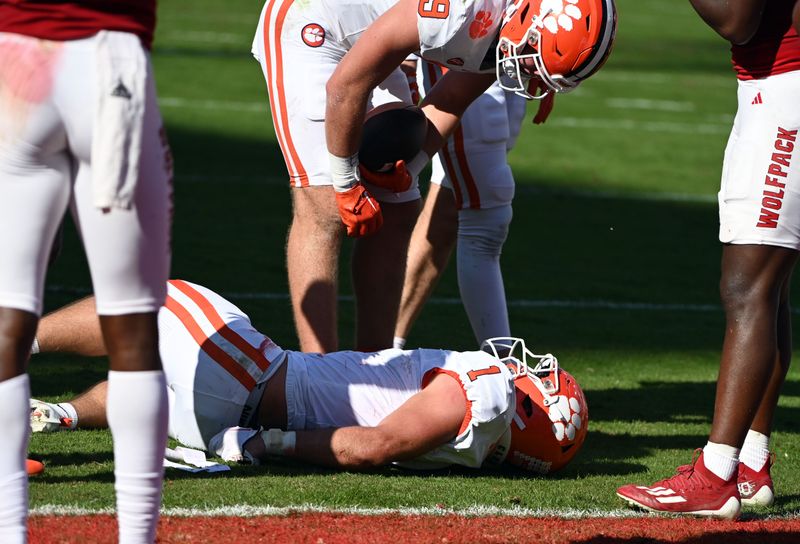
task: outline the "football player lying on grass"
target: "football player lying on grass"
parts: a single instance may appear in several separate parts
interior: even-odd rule
[[[583,392],[572,376],[558,367],[556,357],[533,355],[519,338],[492,339],[484,343],[485,351],[459,352],[438,349],[388,350],[371,353],[344,351],[324,355],[284,350],[254,328],[244,312],[211,290],[185,281],[171,280],[166,303],[158,315],[161,354],[169,388],[169,435],[187,446],[211,451],[226,460],[257,464],[272,455],[286,456],[321,465],[351,469],[368,469],[394,463],[408,468],[431,469],[455,464],[470,467],[504,463],[542,473],[557,470],[568,463],[581,447],[587,433],[588,411]],[[92,300],[85,299],[43,317],[37,337],[40,352],[70,352],[90,356],[106,354]],[[39,401],[31,402],[31,425],[35,433],[62,429],[106,427],[106,382],[101,382],[68,403],[51,404]]]

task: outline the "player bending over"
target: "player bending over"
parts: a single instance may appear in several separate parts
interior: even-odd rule
[[[292,185],[293,217],[287,240],[287,268],[293,312],[301,350],[326,352],[338,349],[337,323],[338,259],[345,225],[347,235],[357,237],[352,254],[352,280],[356,306],[356,347],[369,350],[391,346],[400,302],[409,239],[420,204],[416,176],[455,129],[465,108],[497,79],[509,89],[531,98],[543,88],[549,93],[569,91],[600,68],[610,52],[616,26],[614,0],[368,0],[296,2],[292,0],[266,0],[253,45],[253,54],[259,59],[267,85],[273,122]],[[410,102],[409,90],[399,65],[412,52],[449,70],[421,104],[430,124],[423,150],[407,162],[399,161],[388,174],[359,169],[358,152],[365,113],[372,106],[394,101]]]
[[[520,339],[494,339],[486,343],[488,351],[462,352],[433,349],[402,350],[392,349],[371,353],[349,351],[318,355],[284,350],[254,328],[244,312],[212,291],[185,281],[169,281],[167,301],[159,314],[160,350],[169,387],[169,435],[187,446],[209,450],[228,460],[259,462],[272,455],[282,455],[321,465],[353,469],[366,469],[394,463],[411,468],[429,469],[455,464],[470,467],[504,463],[543,473],[563,467],[578,452],[587,433],[588,411],[584,395],[573,377],[559,368],[553,355],[533,355]],[[87,355],[102,355],[105,351],[89,298],[44,317],[37,338],[41,351],[67,351]],[[31,422],[34,431],[50,431],[62,428],[105,428],[105,385],[103,381],[69,403],[52,404],[32,401]]]

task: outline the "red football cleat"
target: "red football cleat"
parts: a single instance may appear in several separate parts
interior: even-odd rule
[[[692,464],[679,467],[676,475],[648,486],[639,486],[632,484],[621,487],[617,490],[617,495],[632,506],[659,513],[690,515],[732,520],[738,518],[741,508],[739,491],[734,478],[724,481],[706,468],[703,462],[702,449]]]
[[[31,459],[27,459],[26,464],[27,474],[30,476],[37,475],[43,472],[45,467],[43,463],[39,461]]]
[[[773,452],[770,456],[760,471],[756,471],[750,468],[744,463],[740,462],[738,466],[738,475],[737,482],[742,504],[745,506],[771,506],[774,502],[774,487],[770,472],[771,467],[774,463],[775,456]]]

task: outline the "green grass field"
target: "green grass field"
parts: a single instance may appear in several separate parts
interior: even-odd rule
[[[552,117],[544,127],[527,124],[510,158],[518,183],[514,222],[503,260],[513,331],[539,351],[552,351],[585,388],[590,408],[590,433],[583,451],[567,469],[547,479],[512,473],[479,473],[463,470],[419,475],[391,469],[371,475],[337,473],[281,462],[265,467],[238,467],[223,476],[190,476],[168,470],[164,495],[165,507],[280,506],[310,504],[328,507],[512,507],[609,512],[623,508],[613,490],[630,481],[651,482],[691,459],[692,448],[704,446],[709,428],[723,326],[717,291],[720,251],[715,197],[727,133],[735,110],[735,84],[726,44],[703,25],[686,1],[618,0],[619,32],[616,48],[604,70],[574,93],[559,99]],[[153,56],[163,112],[176,162],[173,277],[186,278],[226,294],[250,314],[256,326],[287,348],[297,348],[288,302],[283,250],[290,209],[285,170],[268,115],[262,74],[248,52],[261,5],[256,1],[161,0],[159,27]],[[113,506],[111,440],[107,431],[33,436],[30,453],[45,460],[47,471],[31,483],[32,506],[61,505],[93,509]],[[779,499],[771,513],[794,516],[800,509],[800,374],[790,372],[775,424],[774,445],[778,458],[774,471]],[[473,340],[462,307],[447,301],[459,296],[452,267],[419,322],[408,344],[472,350]],[[102,378],[106,363],[60,356],[38,356],[30,364],[34,397],[61,400]],[[48,308],[56,308],[91,286],[78,240],[70,229],[64,253],[48,277]],[[352,309],[347,301],[341,307],[342,346],[352,344]]]

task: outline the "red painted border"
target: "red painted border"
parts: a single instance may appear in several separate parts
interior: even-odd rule
[[[459,516],[410,516],[388,515],[373,516],[334,514],[299,514],[284,516],[250,517],[166,517],[161,520],[158,533],[158,543],[218,543],[223,544],[272,542],[324,544],[376,544],[382,542],[448,544],[525,542],[530,543],[548,543],[583,542],[587,543],[634,542],[691,542],[733,544],[759,542],[786,544],[800,542],[800,519],[727,522],[705,520],[651,517],[641,518],[592,518],[580,519],[491,517],[483,518],[467,518]],[[104,543],[117,541],[114,517],[106,515],[88,516],[34,516],[29,519],[31,543]]]

